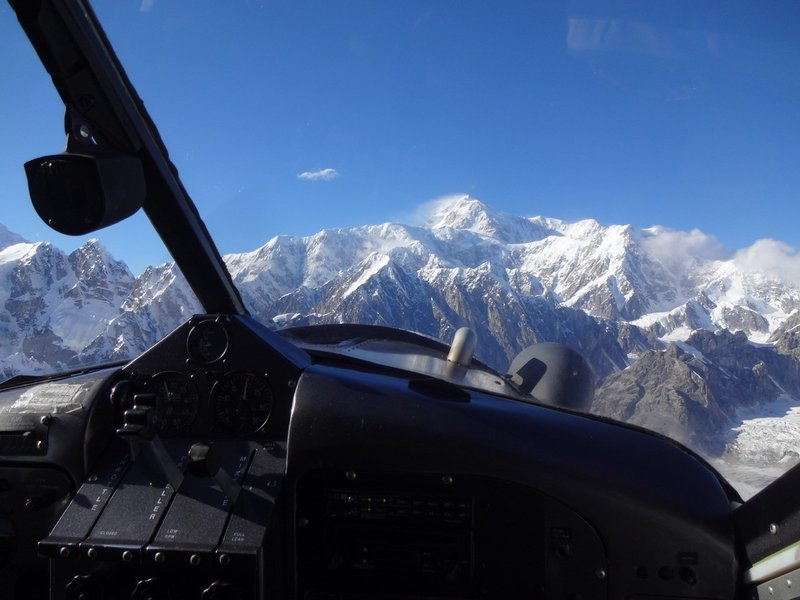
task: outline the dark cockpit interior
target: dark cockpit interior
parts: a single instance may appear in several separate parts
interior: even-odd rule
[[[13,378],[0,386],[0,598],[175,600],[417,598],[667,599],[794,598],[800,528],[796,490],[800,472],[794,469],[746,503],[704,459],[667,437],[580,411],[587,385],[581,361],[556,348],[525,358],[510,374],[499,374],[472,359],[474,341],[466,330],[450,345],[388,328],[340,325],[272,331],[249,316],[151,121],[88,4],[80,0],[11,0],[11,5],[66,104],[67,152],[31,160],[26,167],[35,209],[54,229],[89,232],[143,208],[205,308],[133,361],[42,378]],[[550,386],[536,388],[546,371]]]

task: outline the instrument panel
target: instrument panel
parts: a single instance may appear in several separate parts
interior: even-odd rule
[[[192,327],[187,338],[187,352],[191,359],[204,364],[212,364],[225,357],[229,344],[229,338],[225,324],[218,319],[201,321]]]
[[[212,385],[197,385],[197,379],[179,372],[167,371],[142,379],[136,386],[141,398],[142,393],[151,395],[156,416],[155,421],[157,433],[163,437],[178,437],[191,432],[195,422],[202,412],[206,421],[209,416],[213,418],[212,430],[222,434],[239,435],[256,434],[266,427],[270,417],[274,398],[268,375],[237,370],[209,376]]]
[[[55,448],[67,418],[80,418],[87,433],[105,431],[111,439],[94,453],[97,460],[48,536],[37,545],[40,556],[49,561],[50,598],[301,598],[305,599],[418,598],[724,598],[736,595],[737,565],[730,496],[712,470],[675,443],[631,427],[479,391],[420,385],[417,376],[317,354],[313,365],[308,355],[247,317],[196,316],[137,359],[92,386],[93,412],[57,415],[47,442]]]
[[[199,397],[196,386],[190,379],[179,373],[171,372],[165,372],[157,375],[143,385],[144,388],[150,390],[155,396],[155,409],[158,416],[157,421],[158,433],[163,436],[169,437],[184,433],[197,417],[199,406]]]
[[[125,412],[135,408],[150,412],[147,418],[155,433],[164,438],[179,438],[201,436],[213,438],[236,438],[244,436],[257,438],[285,439],[292,396],[298,371],[292,363],[274,351],[273,344],[264,344],[264,335],[275,335],[248,319],[222,315],[196,316],[140,357],[124,368],[121,379],[112,392],[112,401],[120,418],[125,419]]]

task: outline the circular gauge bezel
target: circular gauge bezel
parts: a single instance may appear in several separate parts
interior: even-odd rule
[[[216,426],[228,433],[237,435],[258,433],[267,425],[273,409],[274,401],[274,395],[267,377],[246,371],[232,371],[222,376],[212,387],[210,398],[210,402]],[[255,381],[261,389],[266,392],[268,406],[264,410],[263,403],[255,418],[251,410],[252,405],[247,406],[247,396],[252,390],[226,390],[224,386],[231,386],[237,378],[247,378],[251,382]],[[232,410],[238,412],[239,416],[231,418],[227,413]],[[223,407],[223,402],[228,404],[233,402],[233,406]],[[237,397],[231,399],[230,395],[235,393]],[[223,399],[222,394],[229,397]],[[245,388],[250,386],[246,383]]]
[[[193,326],[188,334],[186,344],[188,356],[193,360],[206,365],[215,363],[225,356],[229,347],[229,337],[225,325],[216,320],[204,320]]]
[[[160,435],[167,437],[175,437],[187,431],[195,421],[199,412],[200,396],[196,386],[188,376],[177,372],[165,371],[152,376],[147,385],[147,391],[155,395],[155,408],[157,419],[156,427]],[[170,383],[176,383],[184,388],[183,394],[188,396],[181,406],[181,401],[169,397],[173,392],[169,387]],[[177,408],[180,415],[176,418],[168,415],[170,404],[175,404],[171,408]],[[162,385],[167,385],[167,395],[165,398]]]

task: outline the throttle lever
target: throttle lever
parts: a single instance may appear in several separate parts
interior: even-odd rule
[[[175,491],[179,488],[183,480],[183,475],[166,449],[157,432],[158,421],[155,406],[156,394],[136,394],[133,398],[133,406],[123,412],[123,426],[116,430],[117,435],[128,441],[130,450],[131,460],[136,461],[142,456],[142,462],[145,468],[150,468],[158,475],[166,479]]]

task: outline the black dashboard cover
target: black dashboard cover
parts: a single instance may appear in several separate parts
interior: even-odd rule
[[[318,364],[306,370],[299,383],[289,432],[289,483],[297,489],[304,477],[318,469],[331,469],[350,474],[438,474],[449,477],[488,477],[529,488],[560,502],[581,516],[597,530],[608,554],[608,597],[625,597],[631,594],[732,598],[735,589],[736,567],[730,497],[712,469],[680,445],[642,431],[586,416],[471,391],[469,402],[454,402],[445,394],[440,398],[414,391],[403,377],[352,371]],[[516,515],[508,513],[506,520],[512,528]]]

